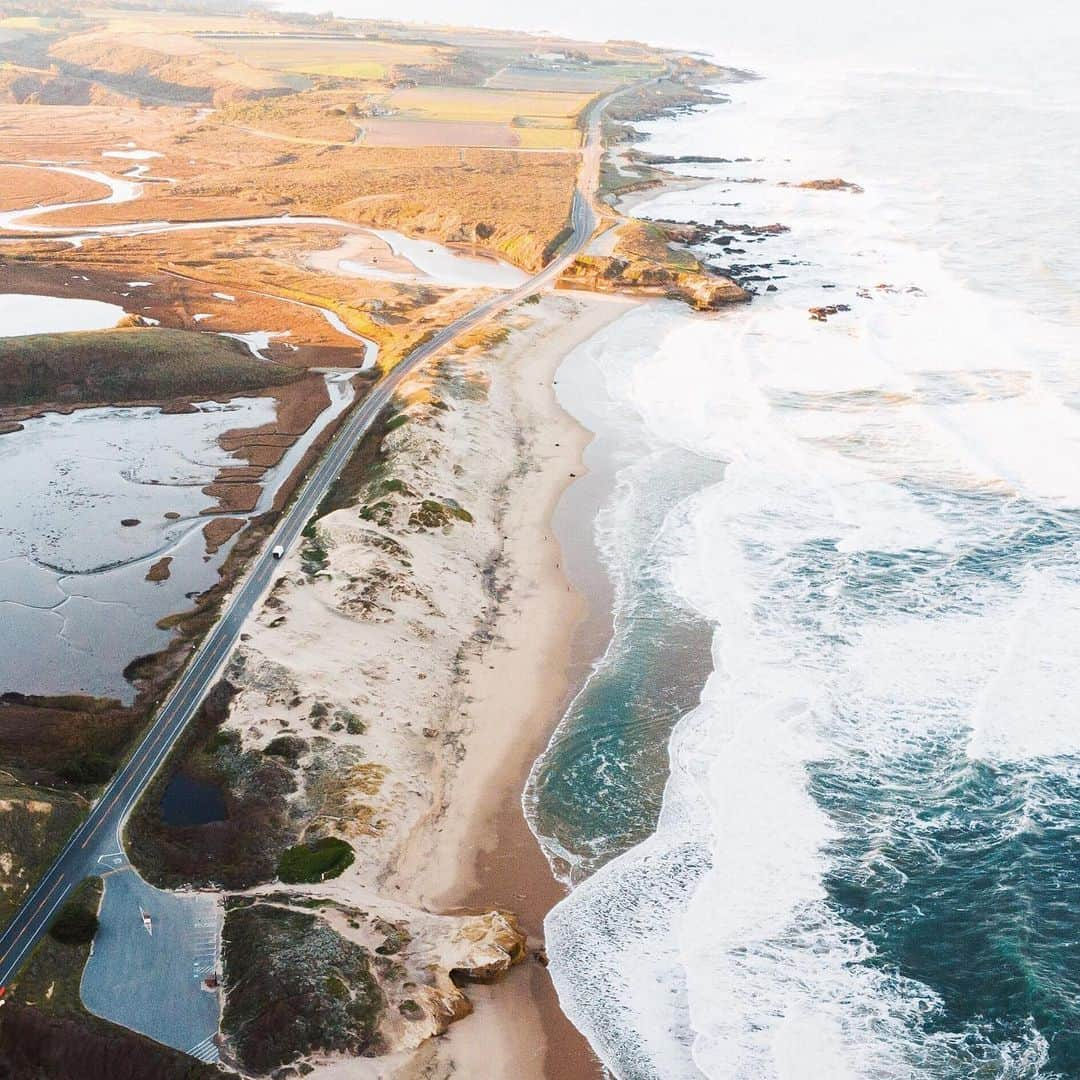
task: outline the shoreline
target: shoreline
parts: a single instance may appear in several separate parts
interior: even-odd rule
[[[427,1057],[449,1071],[444,1075],[509,1075],[566,1080],[597,1080],[602,1070],[586,1040],[562,1012],[552,982],[536,958],[543,946],[543,919],[565,895],[525,817],[521,796],[535,760],[541,755],[594,658],[600,610],[606,623],[611,613],[568,567],[581,562],[582,548],[591,547],[591,530],[583,529],[574,539],[562,512],[567,492],[587,475],[583,455],[595,436],[560,406],[555,386],[557,372],[570,352],[635,305],[622,297],[573,295],[577,314],[507,360],[495,360],[518,403],[517,414],[526,431],[529,472],[508,492],[504,526],[510,596],[496,626],[497,639],[468,667],[471,701],[467,711],[463,756],[443,811],[409,849],[393,882],[412,892],[417,903],[451,914],[499,908],[514,911],[528,940],[529,959],[506,974],[496,986],[469,986],[475,1013],[451,1026]],[[592,649],[578,651],[583,639]],[[398,1077],[416,1075],[407,1068]]]
[[[597,602],[566,569],[591,542],[591,525],[562,545],[553,521],[594,437],[557,402],[556,373],[572,350],[637,305],[624,297],[553,293],[507,312],[499,323],[401,384],[378,450],[344,477],[335,502],[313,521],[305,544],[285,557],[271,594],[249,618],[226,675],[231,691],[217,724],[229,754],[241,756],[227,779],[217,753],[197,766],[230,787],[229,826],[215,858],[195,833],[170,835],[167,858],[148,879],[160,887],[213,876],[229,894],[252,898],[244,920],[313,919],[321,934],[373,957],[381,992],[378,1051],[370,1058],[298,1043],[291,1052],[321,1080],[367,1076],[419,1080],[513,1075],[525,1080],[599,1080],[601,1069],[586,1041],[563,1014],[543,963],[543,917],[565,895],[522,812],[522,789],[594,655],[579,653],[581,627],[592,625]],[[344,838],[356,858],[338,877],[281,888],[263,851],[327,835]],[[227,946],[224,967],[244,968],[247,945]],[[257,827],[265,843],[256,847],[226,839]],[[226,917],[225,942],[246,941],[244,927],[231,931]],[[292,979],[287,957],[262,957]],[[293,754],[288,764],[274,764],[279,745]],[[277,782],[282,788],[268,801],[262,792]],[[271,1023],[256,1001],[257,1024]]]

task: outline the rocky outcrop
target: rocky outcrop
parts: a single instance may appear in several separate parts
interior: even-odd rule
[[[812,320],[817,321],[826,322],[830,316],[849,311],[851,305],[843,304],[816,306],[808,309]]]
[[[600,292],[618,292],[636,295],[660,296],[681,301],[700,311],[716,310],[728,304],[748,301],[750,294],[730,279],[703,269],[682,269],[668,266],[658,261],[639,257],[626,259],[614,256],[582,255],[558,279],[561,286]]]
[[[477,916],[448,917],[384,908],[381,915],[365,903],[364,910],[330,900],[314,911],[306,896],[277,893],[234,900],[225,925],[225,976],[229,990],[222,1023],[231,1050],[244,1070],[258,1073],[339,1056],[375,1056],[412,1050],[473,1010],[461,983],[493,981],[525,957],[525,939],[512,915],[495,911]]]
[[[809,180],[796,184],[792,184],[785,182],[781,182],[780,186],[795,187],[812,190],[825,191],[846,191],[852,193],[863,193],[863,188],[857,184],[845,180],[841,178]]]
[[[461,950],[461,957],[453,971],[465,979],[477,982],[490,982],[524,959],[526,939],[519,928],[516,917],[510,913],[495,911],[467,919],[453,939],[453,946]]]

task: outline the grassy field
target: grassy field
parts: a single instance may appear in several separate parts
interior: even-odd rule
[[[396,66],[439,67],[444,51],[425,45],[356,39],[316,41],[257,37],[234,41],[214,39],[213,46],[234,56],[247,65],[274,71],[331,76],[356,79],[381,79]]]
[[[378,118],[360,123],[362,131],[362,144],[366,147],[391,148],[444,147],[501,147],[512,148],[523,145],[517,133],[508,125],[497,123],[461,121],[430,121],[414,119]]]
[[[619,230],[615,254],[621,258],[631,258],[650,259],[680,270],[697,271],[701,265],[698,259],[690,252],[671,245],[667,234],[662,227],[646,221],[631,220],[624,224]]]
[[[361,224],[391,228],[416,236],[429,236],[444,242],[472,242],[477,222],[495,228],[484,244],[524,268],[538,267],[544,246],[567,222],[577,167],[575,155],[562,153],[515,153],[511,151],[432,146],[407,148],[343,147],[336,152],[291,143],[273,168],[208,167],[202,176],[162,193],[163,197],[140,199],[139,213],[176,218],[174,203],[179,197],[199,202],[228,196],[238,212],[251,214],[261,209],[287,205],[293,213],[325,213]],[[186,145],[201,155],[204,140],[209,154],[232,137],[230,132],[207,128]],[[350,283],[354,295],[362,295],[355,283]],[[129,209],[124,205],[115,208],[120,215]]]
[[[418,86],[393,92],[387,99],[387,105],[409,116],[424,119],[453,121],[458,120],[510,123],[521,116],[553,120],[575,118],[588,102],[590,95],[577,93],[514,91],[483,88]]]
[[[516,132],[520,146],[526,149],[545,150],[561,150],[566,151],[579,149],[581,142],[580,133],[575,129],[532,127],[523,127]]]
[[[11,16],[0,19],[0,29],[8,30],[41,31],[48,29],[51,21],[39,16]]]
[[[630,81],[648,78],[662,70],[661,65],[635,64],[595,64],[547,68],[533,64],[507,65],[486,81],[485,86],[492,89],[543,92],[585,93],[589,94],[610,91]]]
[[[588,94],[559,92],[502,90],[479,87],[422,86],[396,91],[387,97],[385,105],[397,111],[392,117],[373,121],[369,124],[372,144],[410,146],[465,145],[516,146],[528,149],[572,150],[580,147],[580,133],[576,126],[576,118],[591,98]]]
[[[376,81],[385,78],[388,70],[385,64],[375,60],[351,60],[326,63],[316,62],[296,65],[288,70],[299,73],[328,76],[363,81]]]
[[[287,140],[295,138],[346,144],[354,141],[357,129],[350,119],[353,107],[363,100],[364,94],[354,91],[350,93],[324,93],[316,92],[235,103],[221,109],[217,117],[218,121],[225,124],[234,124],[270,135],[282,136]]]
[[[4,194],[3,200],[4,210],[17,209],[60,202],[105,198],[109,190],[103,185],[85,178],[68,174],[5,165],[0,171],[0,182],[3,186]]]
[[[99,31],[64,38],[49,47],[49,58],[60,61],[68,73],[97,80],[115,90],[157,103],[163,100],[221,102],[240,96],[305,89],[310,83],[300,75],[277,72],[243,63],[231,54],[203,46],[199,40],[183,34],[153,34],[140,27],[139,32],[121,34]]]
[[[64,839],[78,824],[85,812],[86,804],[73,793],[41,788],[32,788],[14,781],[6,771],[0,774],[0,850],[5,854],[0,863],[0,927],[6,925],[27,891],[45,870]]]
[[[212,334],[153,328],[125,328],[110,330],[0,338],[0,405],[25,406],[47,403],[158,401],[252,391],[293,381],[302,373],[255,360],[240,342]]]
[[[326,836],[310,844],[302,843],[289,848],[282,853],[278,865],[278,877],[285,883],[316,883],[339,876],[354,860],[353,848],[347,842],[336,837]]]

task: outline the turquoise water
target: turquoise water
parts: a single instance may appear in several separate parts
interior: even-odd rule
[[[877,950],[872,963],[935,988],[942,1007],[927,1018],[926,1033],[967,1031],[967,1055],[957,1051],[955,1066],[987,1062],[987,1076],[1000,1076],[999,1044],[1022,1042],[1036,1029],[1047,1039],[1045,1075],[1080,1075],[1080,874],[1075,849],[1080,816],[1080,765],[1000,768],[970,760],[956,740],[943,739],[909,755],[882,763],[889,784],[884,790],[877,770],[837,774],[826,767],[812,770],[811,790],[834,816],[860,818],[837,848],[837,867],[825,878],[829,894],[839,913],[866,934]],[[874,823],[887,822],[889,840],[882,846],[873,835]]]
[[[687,498],[718,476],[717,466],[673,449],[635,461],[620,470],[618,528],[609,520],[603,542],[619,575],[614,628],[610,646],[596,665],[531,779],[529,799],[560,876],[576,882],[653,831],[659,814],[667,771],[667,740],[677,720],[696,703],[711,664],[711,624],[677,600],[663,574],[663,523]]]
[[[597,520],[600,559],[615,585],[615,637],[534,773],[534,823],[555,867],[576,886],[545,923],[551,970],[564,1008],[618,1078],[772,1080],[1029,1080],[1080,1076],[1080,416],[1080,324],[1076,203],[1070,196],[1080,98],[1060,79],[1046,98],[1019,90],[1005,73],[795,71],[731,88],[731,104],[647,126],[650,151],[751,158],[745,166],[696,167],[702,186],[663,194],[635,211],[646,217],[790,226],[744,253],[778,289],[710,320],[664,304],[637,309],[604,331],[566,365],[591,371],[609,406],[584,417],[624,462]],[[798,188],[799,181],[839,175],[863,185],[862,196]],[[829,302],[851,308],[821,324],[806,309]],[[706,243],[699,252],[723,269],[730,253]],[[1024,162],[1046,161],[1037,184]]]

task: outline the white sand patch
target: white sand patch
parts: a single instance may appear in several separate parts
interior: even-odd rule
[[[427,375],[416,375],[399,390],[405,423],[386,435],[384,466],[358,491],[359,503],[322,516],[306,544],[286,555],[266,603],[244,626],[244,640],[226,675],[240,689],[226,723],[247,750],[260,750],[283,733],[304,739],[289,805],[309,838],[328,832],[348,839],[356,861],[339,879],[302,890],[405,921],[413,937],[406,963],[426,955],[433,971],[442,970],[462,947],[475,959],[490,947],[482,929],[428,913],[454,907],[471,884],[477,856],[490,843],[502,775],[522,775],[549,732],[564,690],[568,635],[581,606],[563,579],[549,517],[588,436],[555,405],[550,378],[567,350],[626,308],[620,301],[553,297],[505,316],[511,338],[493,350],[450,353]],[[538,1076],[534,1067],[513,1062],[516,1041],[505,1026],[508,1016],[484,1005],[495,1069],[486,1075]],[[387,1075],[387,1064],[332,1058],[316,1062],[316,1078]],[[419,1044],[416,1026],[396,1022],[388,1034],[388,1048],[404,1052]],[[361,927],[334,926],[370,947]],[[478,1003],[498,998],[496,988],[476,994]],[[514,1008],[531,1008],[529,993]],[[540,1031],[534,1016],[526,1029]]]

